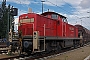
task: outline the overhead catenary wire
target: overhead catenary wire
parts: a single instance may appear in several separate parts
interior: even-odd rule
[[[17,0],[22,6],[26,8],[27,6],[27,8],[31,8],[29,6],[31,5],[29,4],[23,4],[21,1]],[[37,10],[39,10],[41,9],[35,6],[33,8]],[[20,11],[21,11],[21,10],[20,9]],[[34,11],[33,10],[33,12],[34,12]]]
[[[68,13],[74,15],[72,13],[66,10],[55,4],[47,0],[46,1],[48,2],[61,9],[67,12]],[[79,17],[75,15],[75,17],[79,18]]]
[[[64,1],[66,0],[61,0],[64,2],[69,6],[75,9],[77,9],[73,7],[68,3]],[[80,11],[76,11],[80,14],[81,14]]]
[[[46,1],[48,2],[61,9],[72,15],[74,15],[72,13],[64,9],[53,3],[47,0]],[[81,18],[75,15],[73,16],[77,17],[79,19]],[[66,2],[64,0],[62,1]],[[68,5],[70,6],[69,3]],[[81,14],[79,11],[78,12]],[[75,19],[74,18],[74,20],[75,20]],[[84,23],[85,23],[85,22],[84,21]],[[87,25],[87,24],[86,23],[86,25]]]
[[[66,10],[61,7],[60,7],[57,5],[47,0],[46,1],[59,8],[63,10],[64,11],[65,11],[70,14],[73,15],[71,12],[70,12]],[[29,7],[30,4],[26,5],[23,5],[21,2],[21,1],[16,0],[19,2],[20,2],[20,3],[24,8],[25,6]],[[74,15],[76,18],[80,19],[81,18],[76,15]],[[34,7],[32,8],[36,9],[40,9],[41,10],[40,8]],[[71,5],[67,3],[68,5],[68,6],[73,7]],[[66,3],[64,0],[61,1],[64,1]],[[80,13],[79,10],[78,12]],[[76,20],[75,18],[74,20]],[[56,2],[57,2],[57,1],[56,0]]]
[[[72,15],[74,15],[72,13],[64,9],[53,3],[47,0],[46,1],[48,2],[61,9]],[[77,17],[79,19],[81,18],[76,15],[73,16]],[[71,8],[72,6],[71,5],[67,3]],[[63,1],[66,3],[64,0]],[[81,14],[79,11],[78,12]],[[76,20],[75,18],[74,20]],[[83,23],[85,23],[84,21]],[[56,0],[56,2],[57,2],[57,1]],[[86,23],[86,25],[87,25],[87,24]]]

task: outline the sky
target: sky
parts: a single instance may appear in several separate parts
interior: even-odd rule
[[[88,29],[90,29],[90,0],[5,0],[7,1],[6,5],[8,6],[10,3],[10,5],[16,7],[14,8],[18,8],[18,16],[17,16],[15,18],[15,24],[18,24],[18,17],[19,16],[22,14],[27,13],[28,13],[28,8],[31,8],[34,13],[41,14],[42,12],[42,2],[40,1],[46,1],[44,2],[43,2],[43,6],[44,12],[48,11],[48,8],[50,12],[51,11],[56,12],[67,17],[68,23],[72,24],[73,25],[79,24],[82,25]],[[17,29],[16,25],[15,27],[15,31]],[[0,4],[2,1],[4,0],[0,0]]]

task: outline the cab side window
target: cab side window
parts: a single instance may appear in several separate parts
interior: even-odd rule
[[[69,23],[68,22],[66,18],[62,18],[63,22]]]
[[[53,19],[58,19],[58,15],[56,14],[52,14],[51,17]]]

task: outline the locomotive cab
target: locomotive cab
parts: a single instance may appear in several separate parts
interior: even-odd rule
[[[48,18],[59,21],[60,20],[64,22],[67,22],[68,24],[66,17],[59,14],[55,12],[47,12],[40,14]]]

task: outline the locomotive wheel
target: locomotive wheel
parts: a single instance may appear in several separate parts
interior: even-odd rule
[[[17,50],[17,51],[19,55],[21,54],[20,49]]]
[[[56,51],[56,52],[60,52],[61,50],[60,42],[57,42]]]
[[[46,52],[50,52],[52,50],[50,46],[50,43],[46,43],[46,50],[45,48]]]
[[[55,51],[60,52],[61,50],[61,46],[59,44],[57,47],[57,50]]]

